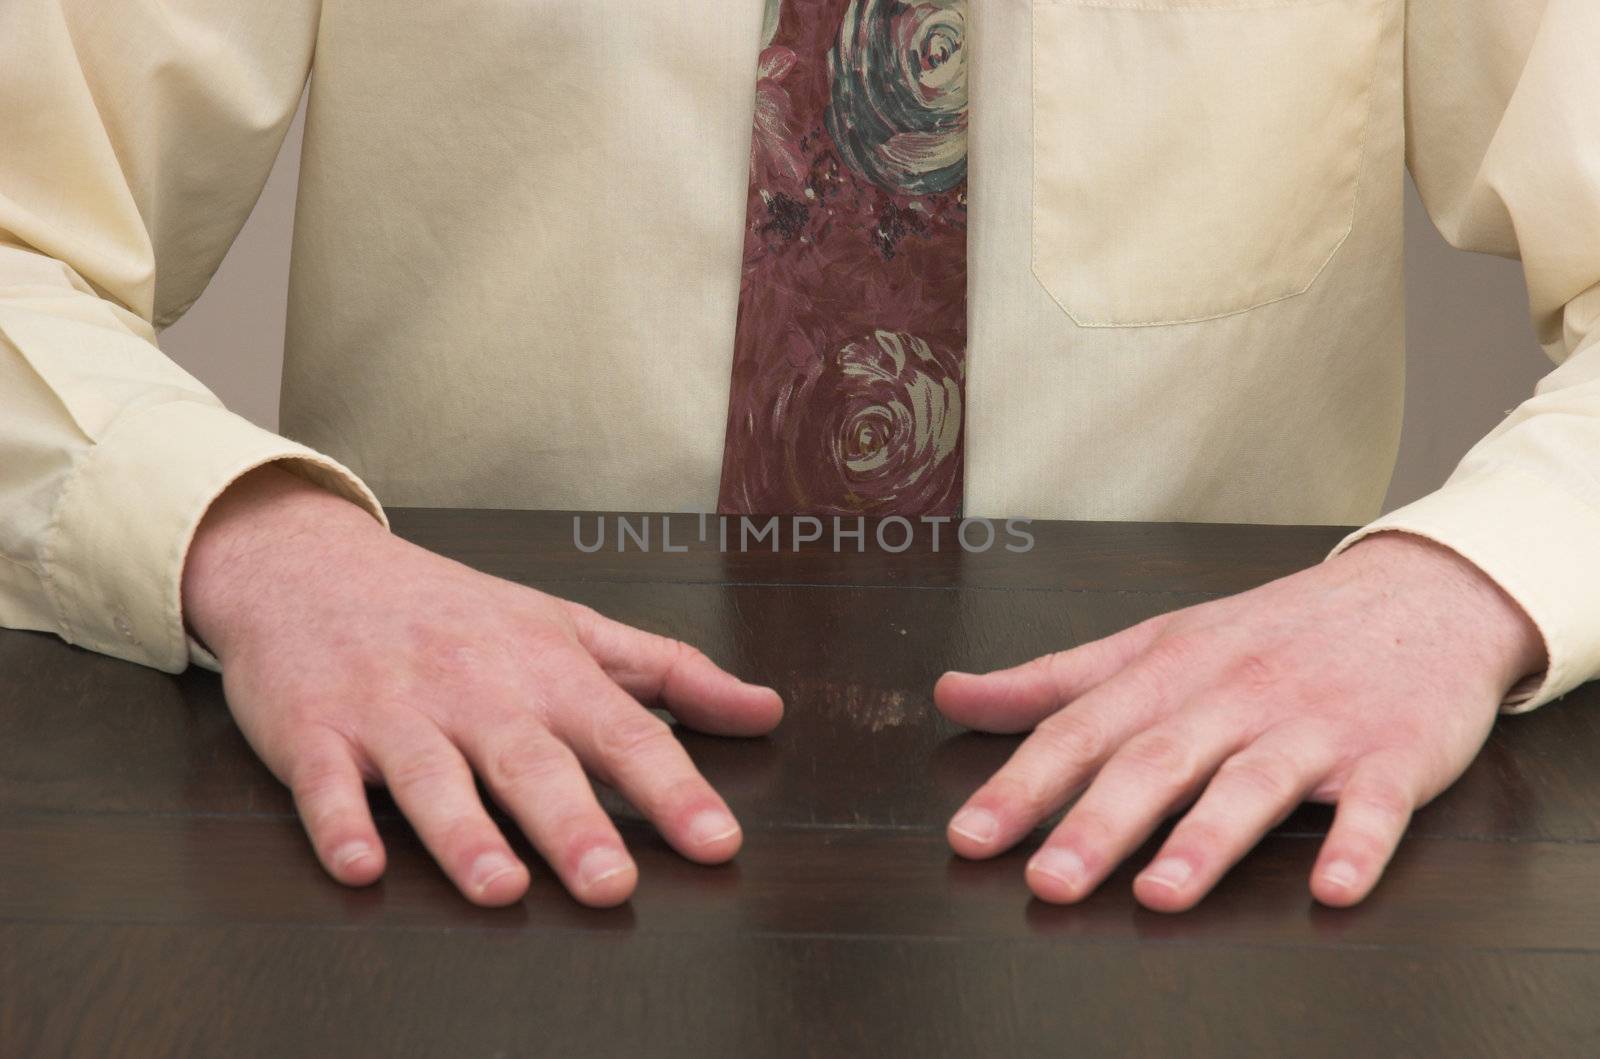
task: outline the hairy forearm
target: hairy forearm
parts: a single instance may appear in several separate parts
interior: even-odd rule
[[[1508,687],[1524,677],[1544,671],[1548,659],[1541,634],[1521,606],[1479,568],[1449,548],[1414,534],[1390,531],[1363,539],[1341,557],[1358,577],[1370,570],[1400,593],[1427,598],[1417,618],[1449,625],[1471,653],[1484,660],[1491,660],[1503,667],[1503,683]]]
[[[303,575],[310,567],[321,567],[331,575],[339,554],[370,545],[387,533],[364,509],[277,466],[267,465],[240,477],[212,504],[191,541],[182,579],[182,604],[186,623],[194,636],[220,657],[275,595],[272,591],[293,570]]]

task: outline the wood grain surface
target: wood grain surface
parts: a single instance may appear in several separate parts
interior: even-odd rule
[[[1419,815],[1388,876],[1368,903],[1342,912],[1313,904],[1305,880],[1330,811],[1310,806],[1289,817],[1194,913],[1162,917],[1132,902],[1129,866],[1083,905],[1061,909],[1030,900],[1020,874],[1029,846],[982,865],[953,858],[941,837],[948,815],[1017,742],[964,733],[933,711],[930,687],[944,669],[985,670],[1105,635],[1148,616],[1253,586],[1319,560],[1340,537],[1338,528],[1034,523],[1030,552],[939,550],[847,550],[722,552],[691,515],[672,517],[674,553],[576,549],[572,513],[397,509],[396,532],[483,570],[579,600],[621,620],[695,642],[720,663],[785,694],[787,721],[771,738],[745,742],[681,733],[685,746],[746,824],[746,846],[734,864],[708,869],[678,859],[628,805],[603,791],[642,867],[638,896],[622,909],[588,911],[566,897],[541,867],[526,901],[502,911],[473,908],[455,894],[381,791],[373,794],[391,865],[380,885],[352,891],[327,880],[312,857],[285,792],[252,756],[229,717],[217,677],[195,668],[177,678],[75,649],[40,633],[0,632],[0,1055],[685,1055],[1600,1055],[1600,814],[1600,696],[1589,686],[1531,715],[1503,719],[1464,780]]]

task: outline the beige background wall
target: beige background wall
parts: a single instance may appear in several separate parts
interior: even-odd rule
[[[1407,194],[1408,387],[1403,445],[1387,505],[1393,508],[1436,487],[1467,448],[1528,394],[1550,365],[1533,340],[1519,266],[1512,262],[1454,251],[1436,234],[1412,191]],[[210,287],[187,315],[162,335],[162,348],[216,392],[233,410],[275,430],[293,207],[303,113],[296,120],[255,211]]]

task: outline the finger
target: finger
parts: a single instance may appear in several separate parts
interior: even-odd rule
[[[1059,709],[1117,674],[1152,644],[1170,615],[1162,615],[1101,639],[1060,652],[1042,656],[1018,666],[977,675],[950,670],[935,684],[934,695],[936,706],[954,722],[977,730],[996,733],[1014,733],[1029,730]]]
[[[1169,691],[1132,668],[1086,694],[1072,705],[1046,718],[952,819],[947,832],[951,846],[963,857],[991,857],[1010,847],[1080,790],[1118,747],[1168,713]]]
[[[718,863],[733,857],[742,842],[741,829],[722,799],[701,776],[668,725],[626,695],[592,664],[567,676],[558,692],[565,707],[553,711],[554,733],[567,742],[591,771],[614,787],[655,824],[667,841],[685,857],[704,863]]]
[[[1133,891],[1143,905],[1157,911],[1182,911],[1195,905],[1272,827],[1284,820],[1337,765],[1340,757],[1336,742],[1322,726],[1306,724],[1274,728],[1223,762],[1201,798],[1174,829],[1149,867],[1136,878]]]
[[[286,772],[299,815],[321,863],[334,878],[347,885],[364,886],[378,880],[385,868],[385,852],[373,822],[362,776],[350,747],[336,732],[319,730],[292,749]]]
[[[747,683],[720,668],[699,650],[683,642],[630,627],[577,604],[567,604],[582,645],[614,682],[644,703],[669,709],[677,719],[699,731],[728,736],[757,736],[771,731],[781,720],[783,709],[781,698],[773,688]]]
[[[1411,779],[1414,771],[1409,762],[1397,753],[1368,756],[1355,767],[1339,798],[1335,818],[1312,873],[1311,890],[1317,901],[1340,908],[1358,903],[1371,892],[1395,850],[1419,801]]]
[[[1144,842],[1163,820],[1193,796],[1219,766],[1245,739],[1227,711],[1219,708],[1202,715],[1194,713],[1154,726],[1134,737],[1112,756],[1083,795],[1028,863],[1026,876],[1029,887],[1042,899],[1054,902],[1077,901],[1092,891],[1112,870]]]
[[[591,785],[574,753],[530,718],[511,724],[475,727],[457,734],[461,747],[501,806],[506,809],[577,900],[592,907],[610,907],[626,901],[635,889],[638,871],[609,817],[599,805]]]
[[[410,722],[391,717],[367,740],[367,749],[394,799],[434,858],[467,899],[487,907],[513,903],[525,894],[529,880],[528,869],[517,859],[480,801],[467,764],[461,754],[437,728],[424,721]]]

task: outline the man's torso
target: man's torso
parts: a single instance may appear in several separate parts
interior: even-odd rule
[[[971,98],[965,511],[975,516],[1357,523],[1377,513],[1399,437],[1403,351],[1400,231],[1403,157],[1401,4],[1392,0],[986,0],[969,5],[964,46]],[[738,297],[762,4],[615,0],[367,4],[325,0],[319,32],[298,206],[282,418],[284,432],[348,463],[389,504],[705,510],[716,504]]]

